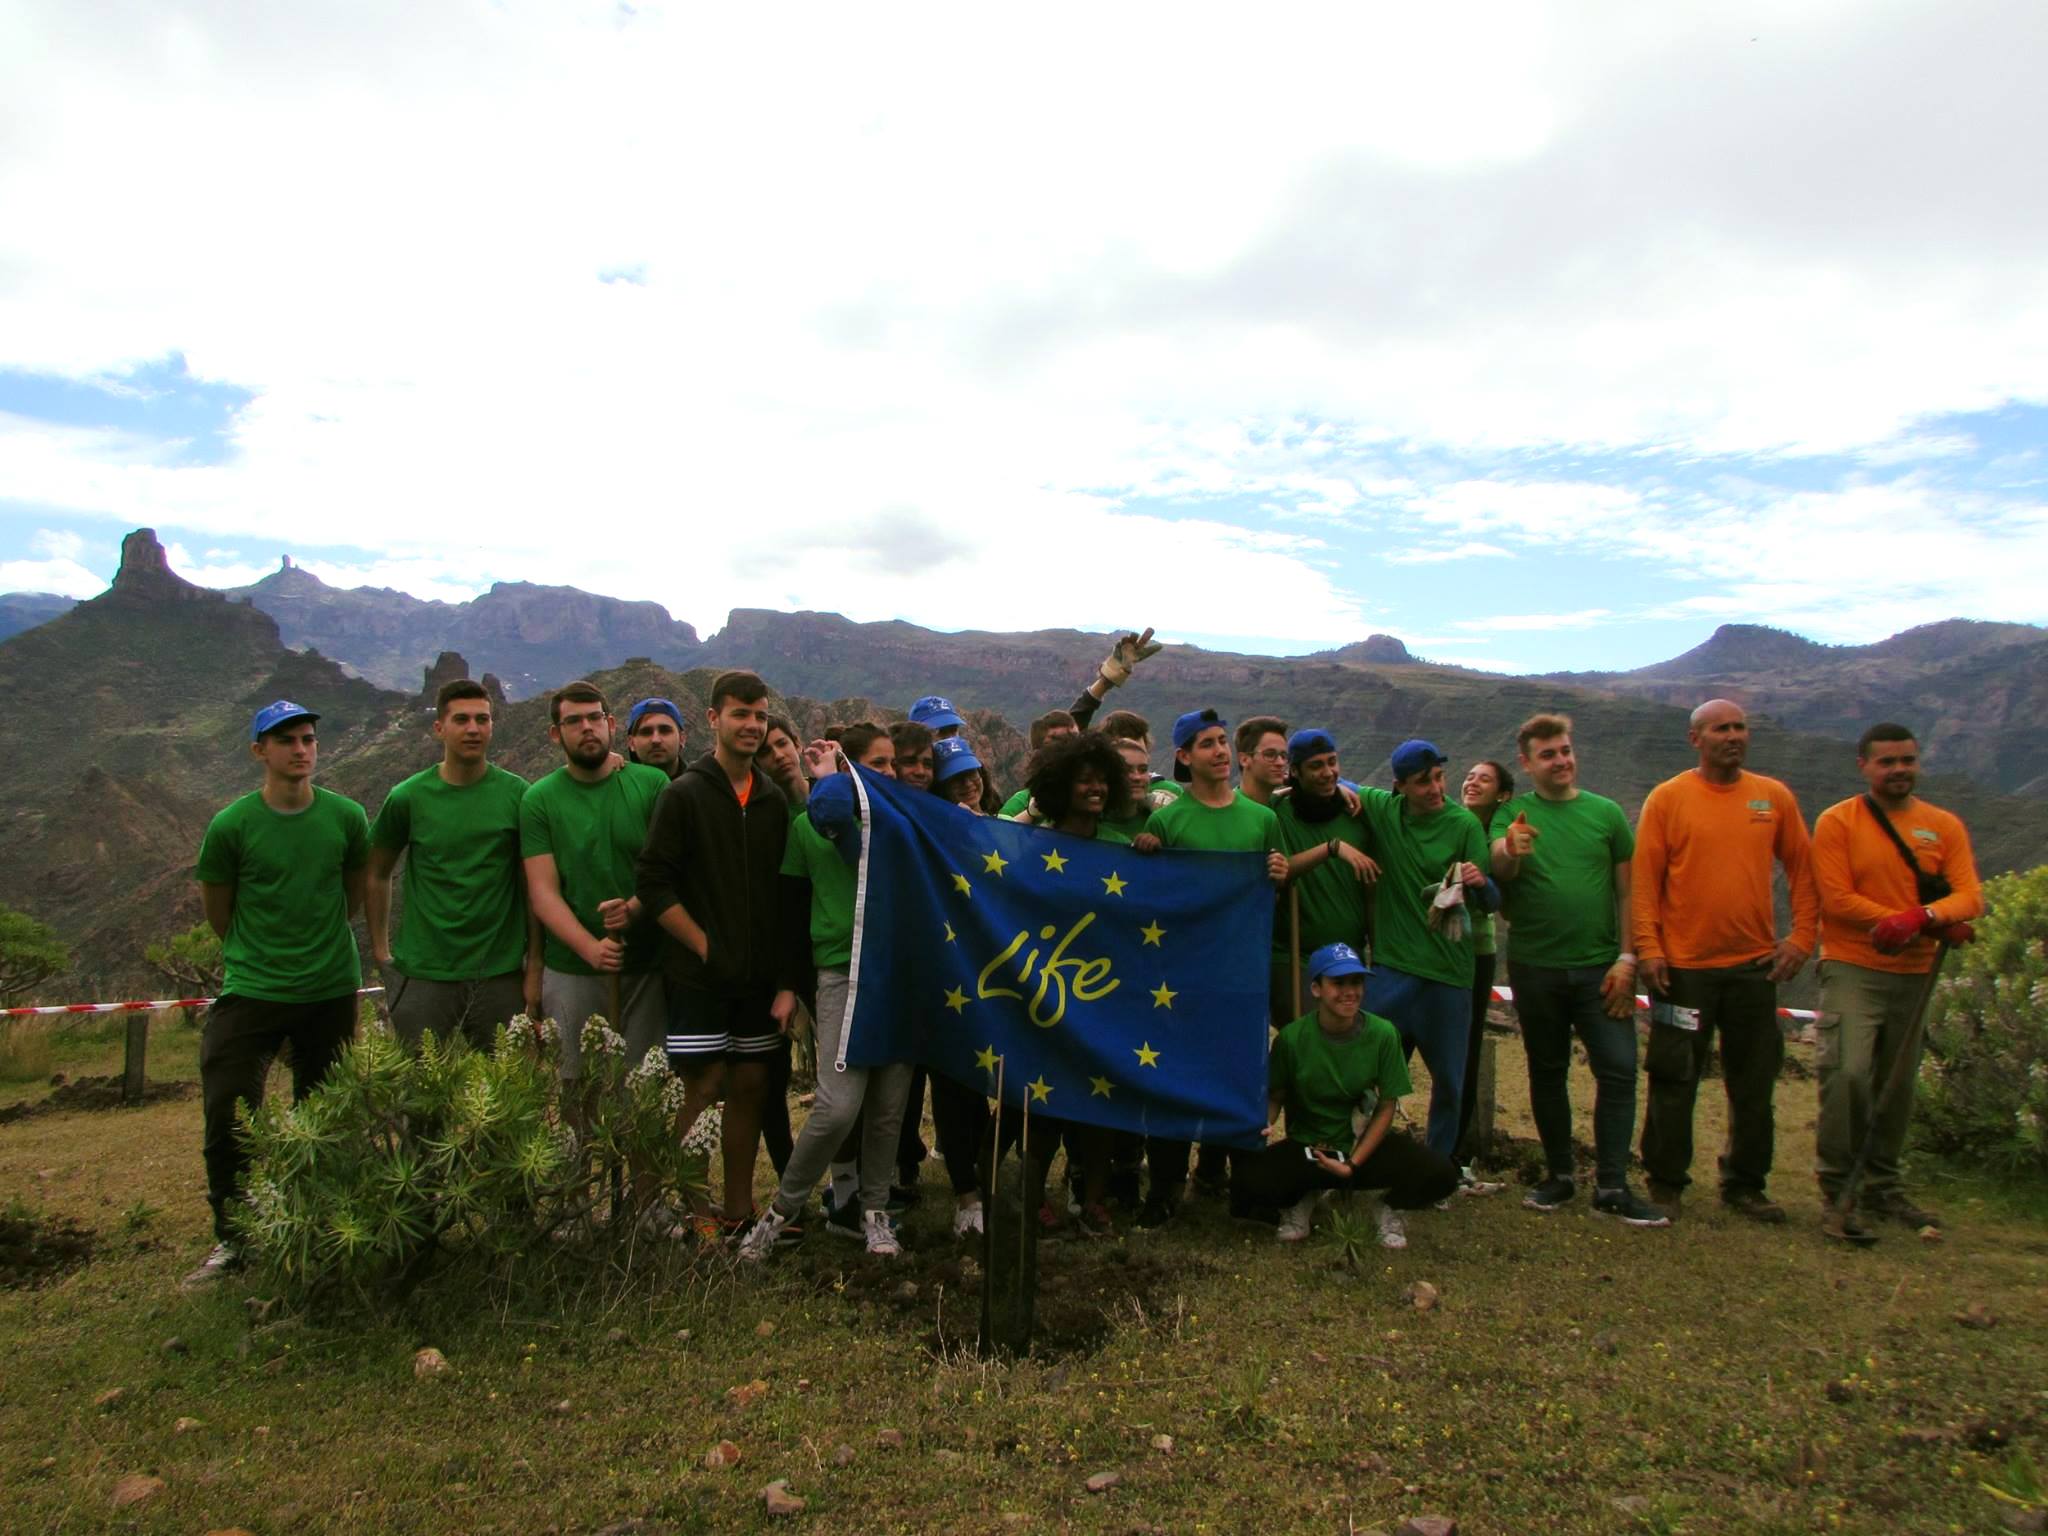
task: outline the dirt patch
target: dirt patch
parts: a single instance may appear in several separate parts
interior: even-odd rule
[[[96,1242],[94,1231],[67,1217],[49,1217],[14,1206],[0,1212],[0,1289],[27,1289],[47,1284],[90,1262]]]
[[[0,1109],[0,1125],[55,1112],[104,1110],[124,1107],[122,1096],[123,1077],[115,1076],[90,1076],[59,1082],[50,1094],[38,1101],[18,1103]],[[191,1081],[146,1081],[142,1102],[148,1104],[189,1099],[198,1096],[200,1085]]]
[[[900,1260],[885,1264],[867,1260],[859,1248],[820,1234],[806,1241],[796,1260],[819,1293],[838,1296],[862,1326],[880,1326],[912,1335],[934,1353],[973,1353],[976,1349],[985,1276],[978,1239],[955,1243],[937,1234],[906,1248]],[[1037,1248],[1037,1299],[1031,1356],[1051,1360],[1095,1351],[1117,1325],[1171,1312],[1174,1297],[1183,1292],[1201,1261],[1144,1254],[1120,1239],[1090,1240],[1077,1235],[1043,1238]],[[1000,1245],[993,1283],[1000,1327],[1014,1287],[1016,1252],[1013,1227],[1005,1226],[1012,1239]]]

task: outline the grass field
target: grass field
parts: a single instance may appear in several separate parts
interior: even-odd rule
[[[97,1256],[51,1285],[0,1293],[0,1466],[7,1531],[662,1532],[804,1526],[833,1531],[1394,1531],[1411,1515],[1449,1514],[1464,1532],[1973,1532],[1997,1529],[2002,1508],[1978,1483],[2004,1477],[2016,1448],[2048,1463],[2048,1229],[2041,1196],[1924,1175],[1915,1191],[1948,1215],[1939,1245],[1895,1228],[1869,1253],[1823,1246],[1810,1176],[1814,1085],[1791,1075],[1781,1083],[1778,1195],[1794,1212],[1789,1228],[1760,1229],[1723,1213],[1699,1184],[1677,1228],[1637,1233],[1576,1210],[1541,1218],[1508,1194],[1410,1218],[1411,1246],[1347,1270],[1326,1238],[1291,1251],[1199,1204],[1163,1235],[1043,1247],[1045,1317],[1069,1352],[1016,1365],[985,1365],[952,1345],[973,1330],[975,1274],[944,1233],[947,1202],[936,1164],[907,1226],[908,1263],[880,1276],[854,1246],[818,1232],[759,1277],[679,1276],[657,1295],[591,1280],[544,1299],[493,1303],[426,1290],[398,1316],[251,1320],[246,1284],[194,1299],[175,1284],[207,1246],[196,1099],[0,1123],[0,1202],[93,1228]],[[38,1062],[74,1074],[119,1071],[120,1025],[63,1033]],[[152,1077],[196,1077],[196,1035],[172,1025],[152,1039]],[[1530,1135],[1518,1045],[1500,1051],[1503,1126]],[[778,1478],[809,1503],[802,1515],[771,1519],[759,1491]],[[163,1479],[155,1497],[116,1511],[115,1485],[130,1473]],[[1702,1090],[1701,1146],[1719,1142],[1718,1082]],[[416,1381],[414,1351],[443,1350],[450,1373]],[[48,1093],[41,1081],[0,1083],[0,1108]],[[1419,1313],[1402,1294],[1419,1279],[1440,1288],[1441,1305]],[[723,1438],[740,1448],[738,1466],[707,1469],[704,1454]],[[1579,1066],[1573,1093],[1586,1141],[1592,1082]],[[1987,1329],[1954,1320],[1973,1303],[1996,1319]],[[767,1389],[743,1406],[729,1391],[757,1381]]]

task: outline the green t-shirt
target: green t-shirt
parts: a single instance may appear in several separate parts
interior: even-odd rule
[[[1472,986],[1475,954],[1470,927],[1457,943],[1448,942],[1425,923],[1428,905],[1452,863],[1469,862],[1490,873],[1486,836],[1475,815],[1448,801],[1440,810],[1422,818],[1410,816],[1401,795],[1373,787],[1360,788],[1361,810],[1381,872],[1375,907],[1375,958],[1412,975],[1454,986]]]
[[[364,867],[368,858],[368,821],[360,804],[316,786],[312,805],[296,813],[277,812],[254,791],[228,804],[208,824],[199,853],[196,876],[203,883],[234,887],[233,911],[222,946],[225,965],[222,994],[279,1002],[314,1002],[354,994],[361,983],[360,957],[347,912],[343,874]]]
[[[1301,1144],[1350,1151],[1380,1099],[1403,1097],[1413,1090],[1397,1030],[1388,1020],[1361,1010],[1351,1033],[1337,1038],[1323,1031],[1313,1011],[1280,1029],[1269,1057],[1269,1093],[1283,1102],[1288,1137]]]
[[[1300,912],[1300,954],[1304,957],[1326,944],[1339,941],[1362,949],[1367,917],[1367,886],[1356,877],[1347,863],[1340,857],[1326,860],[1293,881]],[[1295,798],[1291,794],[1275,803],[1282,851],[1292,856],[1318,847],[1334,839],[1366,851],[1365,828],[1355,819],[1342,814],[1322,822],[1304,822],[1295,811]],[[1276,924],[1274,956],[1278,959],[1288,959],[1285,915]]]
[[[1540,836],[1515,879],[1502,881],[1503,911],[1510,926],[1511,960],[1554,968],[1606,967],[1612,964],[1622,949],[1614,887],[1614,867],[1631,860],[1635,842],[1624,811],[1609,798],[1583,791],[1570,800],[1551,801],[1534,794],[1521,795],[1495,808],[1492,837],[1502,837],[1519,813]]]
[[[596,938],[604,935],[596,910],[602,901],[634,895],[636,863],[656,801],[670,782],[659,768],[629,762],[603,780],[588,784],[571,777],[566,767],[557,769],[528,787],[520,812],[520,852],[522,859],[550,853],[554,857],[562,897],[586,930]],[[628,930],[623,970],[628,973],[646,972],[656,966],[656,929],[645,921]],[[544,965],[559,972],[584,975],[596,973],[550,932],[545,935]]]
[[[391,955],[405,976],[440,981],[469,981],[518,971],[525,961],[527,908],[520,852],[520,806],[528,785],[519,776],[492,764],[475,784],[457,786],[442,779],[438,764],[402,781],[390,791],[369,831],[373,847],[404,851],[403,912]]]
[[[854,901],[858,871],[846,863],[837,846],[817,831],[807,812],[793,822],[779,873],[808,880],[811,886],[810,929],[814,963],[819,968],[849,968],[851,961]]]
[[[1152,812],[1142,830],[1159,838],[1166,847],[1210,851],[1266,852],[1280,847],[1277,817],[1271,809],[1234,790],[1232,800],[1223,807],[1208,807],[1189,793]]]

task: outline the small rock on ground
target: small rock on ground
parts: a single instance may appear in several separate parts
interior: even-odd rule
[[[1174,1438],[1168,1434],[1160,1433],[1151,1438],[1151,1446],[1153,1450],[1163,1453],[1171,1453],[1174,1447]]]
[[[174,1422],[173,1432],[177,1434],[185,1434],[193,1432],[203,1427],[203,1421],[195,1417],[180,1417]]]
[[[1440,1293],[1437,1287],[1427,1281],[1417,1281],[1404,1288],[1401,1296],[1419,1312],[1425,1312],[1434,1309],[1440,1301]]]
[[[98,1394],[94,1400],[94,1407],[103,1410],[109,1410],[119,1405],[127,1395],[126,1389],[122,1387],[113,1387]]]
[[[711,1470],[717,1470],[736,1465],[742,1458],[741,1449],[731,1440],[721,1440],[708,1451],[704,1458],[704,1466]]]
[[[1451,1517],[1433,1514],[1424,1514],[1412,1517],[1397,1529],[1395,1536],[1457,1536],[1457,1522]]]
[[[146,1502],[162,1492],[166,1486],[163,1479],[145,1474],[128,1474],[119,1479],[114,1486],[111,1498],[112,1508],[125,1509]]]
[[[759,1323],[754,1331],[756,1336],[764,1339],[773,1335],[776,1330],[776,1324],[771,1320],[764,1319]]]
[[[413,1371],[416,1379],[427,1379],[443,1375],[450,1370],[449,1362],[438,1348],[426,1347],[417,1351],[413,1360]]]
[[[1113,1471],[1104,1471],[1091,1475],[1086,1479],[1085,1488],[1090,1494],[1102,1494],[1120,1485],[1121,1479],[1120,1473]]]
[[[833,1463],[837,1466],[843,1467],[851,1464],[858,1457],[855,1449],[849,1444],[843,1442],[834,1447],[832,1454]]]
[[[807,1500],[790,1492],[786,1480],[778,1480],[765,1486],[762,1491],[766,1513],[771,1516],[785,1516],[799,1514],[807,1507]]]
[[[899,1429],[885,1427],[876,1432],[876,1442],[878,1446],[889,1449],[901,1449],[905,1443],[905,1437]]]
[[[1981,1302],[1974,1302],[1954,1315],[1954,1321],[1962,1326],[1977,1329],[1986,1329],[1996,1326],[1997,1317]]]

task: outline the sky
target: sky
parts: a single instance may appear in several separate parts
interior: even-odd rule
[[[1853,644],[1947,617],[2048,621],[2048,211],[2038,161],[2048,133],[2048,12],[2033,0],[1685,5],[749,7],[401,0],[318,3],[14,0],[0,10],[0,590],[101,591],[128,528],[155,526],[183,575],[219,587],[257,579],[287,554],[328,581],[459,599],[502,579],[559,582],[662,604],[709,635],[732,607],[805,608],[954,629],[1155,627],[1170,640],[1292,654],[1390,632],[1431,658],[1502,671],[1633,667],[1674,655],[1737,620]]]

